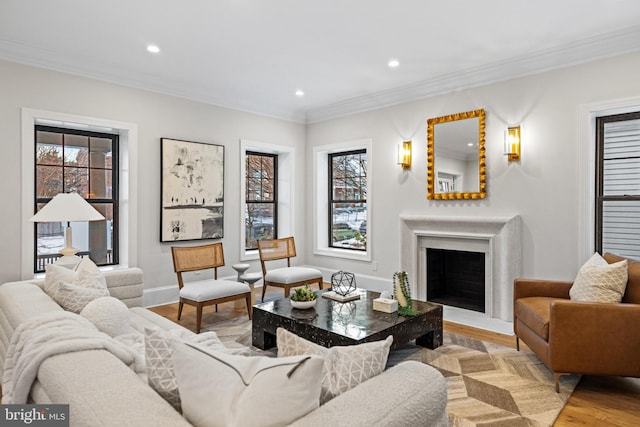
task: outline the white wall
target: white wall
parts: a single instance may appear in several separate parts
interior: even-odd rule
[[[368,225],[372,234],[372,263],[312,255],[311,247],[307,247],[307,263],[330,269],[339,269],[390,280],[399,266],[399,215],[406,213],[454,216],[459,215],[497,216],[519,214],[523,221],[523,276],[572,280],[588,251],[579,247],[585,240],[593,246],[592,239],[583,235],[593,232],[584,218],[591,214],[580,203],[578,194],[588,177],[588,156],[579,156],[580,152],[593,153],[593,146],[580,147],[579,129],[584,127],[580,113],[587,104],[607,103],[612,100],[640,97],[640,55],[634,54],[448,94],[432,98],[318,123],[307,125],[307,167],[311,169],[313,146],[363,138],[372,138],[375,165],[374,188],[375,204],[371,205],[371,221]],[[486,109],[487,199],[474,201],[427,201],[426,176],[426,122],[429,118],[479,109]],[[507,124],[523,125],[522,161],[509,164],[503,153],[503,134]],[[413,163],[409,172],[404,172],[395,163],[395,152],[398,142],[413,140]],[[306,181],[309,194],[313,190],[311,183]],[[311,199],[307,199],[307,210],[311,205]],[[594,144],[588,137],[585,144]]]
[[[147,289],[174,284],[169,244],[159,244],[159,177],[160,137],[225,144],[225,253],[227,266],[238,261],[240,249],[237,236],[241,221],[239,193],[240,138],[296,147],[296,161],[307,166],[296,168],[295,234],[299,253],[298,262],[318,266],[330,272],[340,269],[389,281],[399,265],[399,214],[404,213],[425,213],[439,215],[521,215],[523,222],[523,274],[530,277],[572,279],[584,257],[584,241],[591,243],[588,213],[578,194],[588,179],[590,147],[580,146],[580,134],[585,134],[585,105],[601,105],[614,108],[617,100],[640,97],[640,54],[634,54],[454,93],[306,126],[97,81],[0,61],[0,144],[3,153],[0,182],[3,203],[0,213],[0,283],[20,279],[21,227],[21,157],[20,112],[23,107],[132,123],[138,126],[138,164],[135,171],[139,185],[137,248],[138,266],[144,270]],[[313,170],[312,147],[368,138],[373,140],[375,175],[373,179],[374,203],[371,207],[372,263],[312,255],[311,213],[313,185],[307,171]],[[486,137],[488,194],[486,199],[477,201],[427,201],[426,196],[426,120],[430,118],[484,107],[487,113]],[[522,161],[509,164],[502,152],[504,130],[507,124],[523,124]],[[410,138],[413,142],[413,166],[405,173],[395,164],[397,143]],[[233,275],[233,270],[228,267],[220,274]]]
[[[0,61],[0,144],[3,153],[0,171],[0,193],[3,201],[0,213],[0,283],[21,279],[21,252],[23,243],[32,246],[32,242],[21,242],[22,215],[20,210],[22,193],[21,182],[21,107],[133,123],[137,125],[138,148],[138,163],[132,172],[137,175],[138,189],[137,234],[137,266],[143,269],[147,289],[177,283],[173,272],[169,243],[159,243],[160,169],[160,138],[165,137],[225,145],[225,236],[223,240],[227,267],[220,271],[221,275],[236,276],[230,265],[238,262],[240,253],[239,230],[242,225],[239,196],[240,168],[240,138],[296,147],[296,161],[301,164],[305,158],[305,125],[223,108],[93,80],[7,62]],[[304,204],[305,177],[303,168],[298,168],[295,177],[298,184],[296,198],[296,238],[300,243],[301,261],[305,249]],[[259,271],[259,266],[256,262],[251,271]]]

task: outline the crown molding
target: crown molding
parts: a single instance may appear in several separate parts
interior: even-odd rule
[[[246,104],[246,105],[238,104],[219,99],[203,91],[192,88],[187,85],[163,83],[150,75],[136,77],[132,75],[125,76],[122,71],[105,63],[97,63],[71,55],[61,55],[60,53],[38,48],[28,45],[0,40],[0,60],[4,60],[86,78],[125,86],[215,106],[282,120],[300,123],[305,123],[305,111],[293,111],[287,108],[277,108],[271,105]]]
[[[424,99],[443,94],[548,71],[606,58],[640,51],[640,25],[595,36],[558,47],[525,54],[510,59],[440,76],[411,84],[348,99],[305,111],[274,107],[267,102],[253,103],[236,103],[217,98],[212,94],[177,83],[172,84],[162,83],[150,75],[144,76],[123,75],[122,71],[105,64],[97,64],[72,55],[63,56],[58,53],[27,45],[0,40],[0,59],[78,76],[112,83],[262,116],[299,123],[316,123],[363,112]]]
[[[443,94],[548,71],[567,67],[606,58],[640,51],[640,26],[634,26],[592,37],[551,49],[537,51],[506,60],[449,74],[403,86],[341,101],[321,107],[307,110],[306,123],[315,123],[359,113],[432,97]]]

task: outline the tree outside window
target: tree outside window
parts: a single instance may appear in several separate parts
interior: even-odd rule
[[[329,189],[329,246],[333,247],[353,250],[366,251],[366,240],[367,226],[366,222],[367,212],[367,157],[366,150],[359,150],[329,154],[329,178],[330,182]]]
[[[246,172],[245,229],[245,250],[253,250],[258,248],[257,241],[277,238],[277,155],[254,152],[246,152]]]
[[[34,204],[36,213],[58,193],[76,192],[84,198],[105,217],[105,221],[99,221],[88,223],[72,223],[74,244],[80,251],[79,255],[89,255],[97,265],[105,265],[118,264],[117,232],[118,228],[117,172],[118,156],[118,135],[36,125],[35,130],[35,185]],[[34,272],[44,271],[44,265],[54,261],[64,246],[65,223],[39,223],[35,225]]]

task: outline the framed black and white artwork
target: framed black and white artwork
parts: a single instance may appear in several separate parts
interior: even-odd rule
[[[218,239],[223,237],[224,197],[224,146],[165,138],[161,138],[161,223],[160,238],[162,242],[210,239]]]

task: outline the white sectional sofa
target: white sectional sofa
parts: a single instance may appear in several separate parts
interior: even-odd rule
[[[30,403],[69,403],[71,426],[186,426],[191,425],[161,397],[138,375],[107,350],[82,350],[51,356],[41,363],[30,392]],[[449,424],[446,412],[447,394],[446,381],[440,373],[427,365],[416,362],[404,362],[344,393],[295,422],[294,426],[325,426],[330,425],[369,426],[373,425],[414,426],[445,426]],[[64,310],[42,290],[43,280],[31,280],[6,283],[0,286],[0,367],[4,367],[9,343],[13,333],[20,323],[46,312]],[[104,272],[110,295],[123,301],[129,308],[129,325],[140,332],[146,327],[169,329],[182,329],[182,327],[141,307],[143,291],[143,275],[141,269],[132,268]]]

